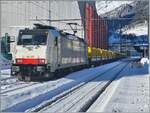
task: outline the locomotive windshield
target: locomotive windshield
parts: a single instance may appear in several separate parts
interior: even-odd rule
[[[47,40],[47,34],[45,33],[20,33],[18,39],[18,45],[45,45]]]

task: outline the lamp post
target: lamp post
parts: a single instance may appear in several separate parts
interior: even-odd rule
[[[49,20],[51,20],[51,2],[50,1],[52,0],[49,0]],[[51,21],[49,21],[49,25],[51,25]]]

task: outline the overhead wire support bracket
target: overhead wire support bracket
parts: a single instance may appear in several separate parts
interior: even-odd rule
[[[74,36],[77,32],[77,25],[80,25],[77,23],[67,23],[70,27],[74,34]],[[74,25],[75,28],[74,29],[72,25]]]

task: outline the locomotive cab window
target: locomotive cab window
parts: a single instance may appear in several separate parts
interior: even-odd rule
[[[47,39],[47,34],[45,33],[20,33],[19,37],[18,38],[18,45],[46,45]]]
[[[30,44],[28,45],[32,44],[32,35],[22,35],[21,40],[19,41],[22,41],[17,43],[21,44],[19,43],[25,44],[23,45]]]

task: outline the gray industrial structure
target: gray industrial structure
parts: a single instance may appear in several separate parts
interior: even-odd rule
[[[39,23],[48,25],[49,24],[63,30],[71,33],[73,32],[70,27],[70,26],[66,24],[72,22],[78,23],[78,25],[72,27],[77,27],[78,30],[77,35],[81,37],[85,36],[84,35],[82,23],[80,19],[81,19],[80,11],[79,10],[79,6],[77,1],[56,1],[51,0],[47,1],[0,1],[1,7],[1,31],[0,38],[2,35],[3,37],[5,33],[9,33],[12,37],[13,36],[17,37],[18,33],[18,30],[23,28],[28,27],[30,28],[33,27],[33,23]],[[72,21],[60,21],[64,19],[78,19],[80,20]],[[48,21],[49,19],[52,20],[58,20],[56,21]]]

